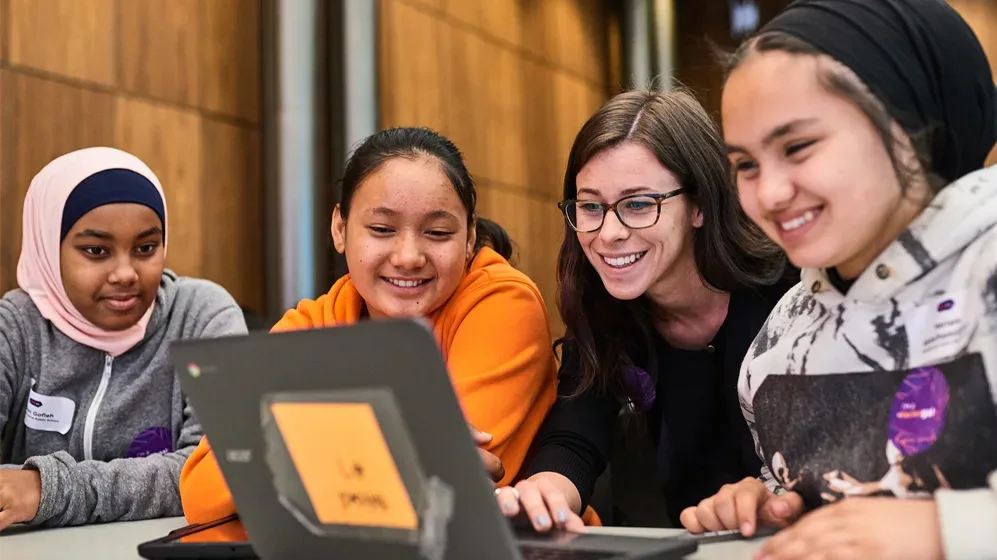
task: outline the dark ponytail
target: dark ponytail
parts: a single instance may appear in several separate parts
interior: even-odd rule
[[[500,255],[507,260],[511,259],[513,252],[513,247],[512,240],[502,226],[495,222],[486,218],[478,217],[476,221],[475,229],[476,235],[475,251],[485,246],[489,246]]]
[[[476,236],[475,251],[487,245],[508,260],[512,255],[512,242],[506,231],[498,224],[488,219],[476,216],[476,192],[474,184],[460,151],[449,139],[430,129],[421,127],[405,127],[383,130],[371,135],[358,146],[347,162],[342,182],[342,195],[340,203],[340,211],[344,220],[348,217],[352,198],[360,183],[387,161],[396,157],[411,158],[421,156],[428,156],[437,159],[461,200],[467,212],[467,224],[469,228],[474,224]]]

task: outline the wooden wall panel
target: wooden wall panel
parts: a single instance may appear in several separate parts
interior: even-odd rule
[[[199,46],[201,53],[200,63],[201,107],[206,110],[237,118],[257,126],[260,121],[261,68],[259,15],[260,11],[260,0],[197,0],[196,4],[200,9],[198,16],[201,20]]]
[[[451,81],[447,69],[450,56],[450,36],[440,19],[420,8],[419,4],[410,4],[393,0],[381,1],[379,13],[379,93],[383,127],[419,125],[441,130],[446,128],[446,103],[452,101],[440,85]]]
[[[523,94],[525,87],[521,60],[510,50],[493,46],[484,52],[487,57],[485,65],[489,71],[488,87],[478,102],[478,111],[482,111],[481,125],[484,135],[484,158],[478,172],[491,179],[521,190],[528,189],[526,155],[529,145],[525,135],[523,117],[529,98]]]
[[[108,86],[116,85],[115,34],[115,0],[10,0],[9,12],[10,22],[10,59],[13,64],[28,66],[48,72]]]
[[[520,5],[524,0],[480,0],[475,3],[468,2],[468,4],[474,4],[478,6],[478,24],[484,32],[510,45],[522,47],[524,43],[523,36],[522,11]]]
[[[476,118],[481,110],[481,102],[487,98],[491,80],[489,69],[485,67],[486,57],[495,47],[488,44],[476,34],[463,28],[447,27],[446,31],[450,36],[451,51],[450,66],[446,73],[449,78],[449,87],[442,87],[429,81],[424,95],[438,95],[455,100],[477,100],[473,103],[447,103],[445,107],[446,113],[445,126],[448,137],[457,145],[464,155],[466,164],[476,177],[482,173],[487,155],[486,131]],[[393,99],[398,103],[410,104],[414,101],[411,97],[396,95]],[[383,122],[386,127],[391,121],[386,114]],[[445,79],[442,75],[435,79],[441,81]],[[412,124],[422,124],[417,119]]]
[[[263,252],[259,250],[239,250],[240,247],[263,247],[263,197],[259,164],[261,143],[258,131],[216,121],[204,120],[202,124],[202,135],[204,160],[212,164],[201,167],[203,214],[211,220],[210,234],[203,239],[203,275],[229,287],[236,300],[252,309],[264,309],[263,286],[264,271]]]
[[[442,4],[448,15],[460,22],[477,27],[481,26],[481,7],[479,2],[471,2],[464,0],[442,0]]]
[[[557,158],[556,153],[563,153],[563,148],[557,147],[556,117],[558,99],[555,94],[555,82],[558,78],[558,73],[552,72],[545,65],[527,59],[522,66],[524,78],[522,95],[530,100],[524,107],[523,119],[525,144],[527,148],[527,170],[528,184],[533,190],[547,194],[553,200],[559,200],[565,163]],[[536,96],[535,92],[545,92]]]
[[[10,0],[0,0],[0,61],[6,61],[9,57],[9,40],[11,28],[9,14],[10,14]]]
[[[514,263],[538,284],[549,307],[555,332],[561,332],[554,296],[556,255],[563,233],[563,221],[557,209],[566,158],[578,128],[617,87],[609,85],[609,23],[605,3],[598,0],[380,0],[379,57],[381,127],[424,125],[439,129],[459,146],[480,189],[478,214],[498,221],[510,232],[517,249]]]
[[[204,227],[205,215],[202,210],[200,177],[202,145],[200,131],[200,118],[197,113],[136,99],[119,98],[117,102],[115,125],[115,146],[139,157],[154,171],[163,186],[168,206],[168,243],[167,266],[182,275],[197,276],[202,274]]]
[[[12,165],[8,165],[6,160],[0,156],[0,289],[9,282],[13,282],[13,278],[8,277],[8,270],[13,271],[18,254],[12,243],[18,238],[13,232],[7,233],[9,228],[16,230],[20,225],[20,212],[7,210],[18,207],[19,202],[13,181]],[[13,90],[10,89],[12,82],[16,77],[4,67],[6,61],[0,58],[0,155],[5,154],[14,137],[15,109]],[[0,17],[3,17],[4,4],[7,0],[0,0]],[[0,33],[3,33],[3,20],[0,20]]]
[[[121,50],[121,85],[124,90],[141,95],[152,96],[186,105],[197,105],[199,98],[199,35],[198,0],[172,0],[165,2],[158,0],[129,0],[120,4],[119,25],[122,44],[128,47]]]
[[[0,51],[0,294],[16,286],[16,262],[20,252],[20,227],[23,195],[32,177],[54,157],[79,148],[103,145],[127,150],[142,158],[162,180],[169,209],[169,247],[167,264],[181,274],[210,278],[227,288],[243,306],[262,312],[265,299],[263,267],[260,108],[259,0],[0,0],[0,40],[6,43]]]

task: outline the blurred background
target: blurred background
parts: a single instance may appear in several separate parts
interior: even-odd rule
[[[666,84],[679,82],[693,89],[714,116],[718,110],[721,73],[708,44],[730,49],[783,7],[787,0],[0,0],[0,294],[16,286],[16,263],[20,250],[21,202],[31,179],[51,158],[85,146],[106,145],[129,151],[146,161],[162,180],[171,214],[168,266],[181,274],[208,278],[225,286],[245,308],[272,321],[301,298],[321,295],[345,270],[329,243],[329,219],[345,157],[356,142],[379,129],[404,125],[427,125],[449,136],[462,149],[479,188],[479,213],[503,224],[513,236],[517,249],[514,264],[536,280],[548,304],[555,333],[562,331],[555,307],[555,257],[565,230],[557,208],[566,156],[579,125],[612,94],[657,78]],[[992,61],[997,54],[997,0],[950,0],[975,29]]]

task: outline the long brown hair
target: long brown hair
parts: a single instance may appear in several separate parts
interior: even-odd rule
[[[633,91],[620,94],[611,99],[585,122],[572,145],[564,178],[563,199],[571,199],[577,195],[576,175],[598,153],[627,141],[639,144],[649,149],[663,166],[676,175],[688,198],[703,213],[703,226],[693,232],[694,261],[706,286],[725,292],[771,284],[779,279],[785,267],[785,256],[744,213],[739,204],[725,148],[718,127],[697,100],[687,91],[679,89],[668,91]],[[650,348],[654,339],[650,301],[644,296],[631,301],[617,300],[608,293],[597,273],[584,254],[575,232],[565,222],[565,236],[558,255],[558,305],[567,333],[555,346],[569,342],[577,354],[578,394],[593,387],[603,391],[608,390],[623,398],[627,392],[617,374],[622,368],[634,365],[633,348]]]

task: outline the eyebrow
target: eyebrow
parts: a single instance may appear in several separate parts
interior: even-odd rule
[[[623,189],[620,193],[620,197],[624,197],[633,194],[648,192],[652,192],[654,189],[644,186],[636,186]],[[602,196],[602,194],[595,189],[589,188],[581,188],[577,190],[577,195],[581,195],[585,194],[593,196]]]
[[[376,215],[381,215],[389,217],[393,217],[398,214],[396,211],[386,207],[376,207],[368,211],[368,213]]]
[[[452,213],[445,210],[434,210],[427,214],[424,219],[428,221],[436,219],[460,219]],[[399,212],[390,208],[384,207],[376,207],[368,211],[369,214],[380,215],[387,217],[395,217],[399,215]]]
[[[85,238],[90,237],[105,240],[114,240],[115,238],[113,234],[103,231],[91,229],[86,229],[73,236],[76,238]],[[152,227],[140,233],[136,238],[141,239],[149,237],[158,234],[164,233],[161,227]]]
[[[444,219],[460,219],[452,213],[444,210],[436,210],[427,214],[426,218],[427,220]]]
[[[795,119],[794,120],[776,127],[763,138],[761,145],[765,148],[780,138],[789,134],[806,125],[811,124],[817,120],[813,118]],[[736,145],[726,144],[727,154],[736,153],[747,153],[746,149]]]
[[[90,229],[86,229],[73,236],[77,238],[91,237],[104,240],[112,240],[115,238],[111,233],[97,230]]]
[[[158,234],[162,234],[163,232],[162,228],[158,227],[153,227],[146,230],[139,234],[136,238],[141,239],[152,236]]]

